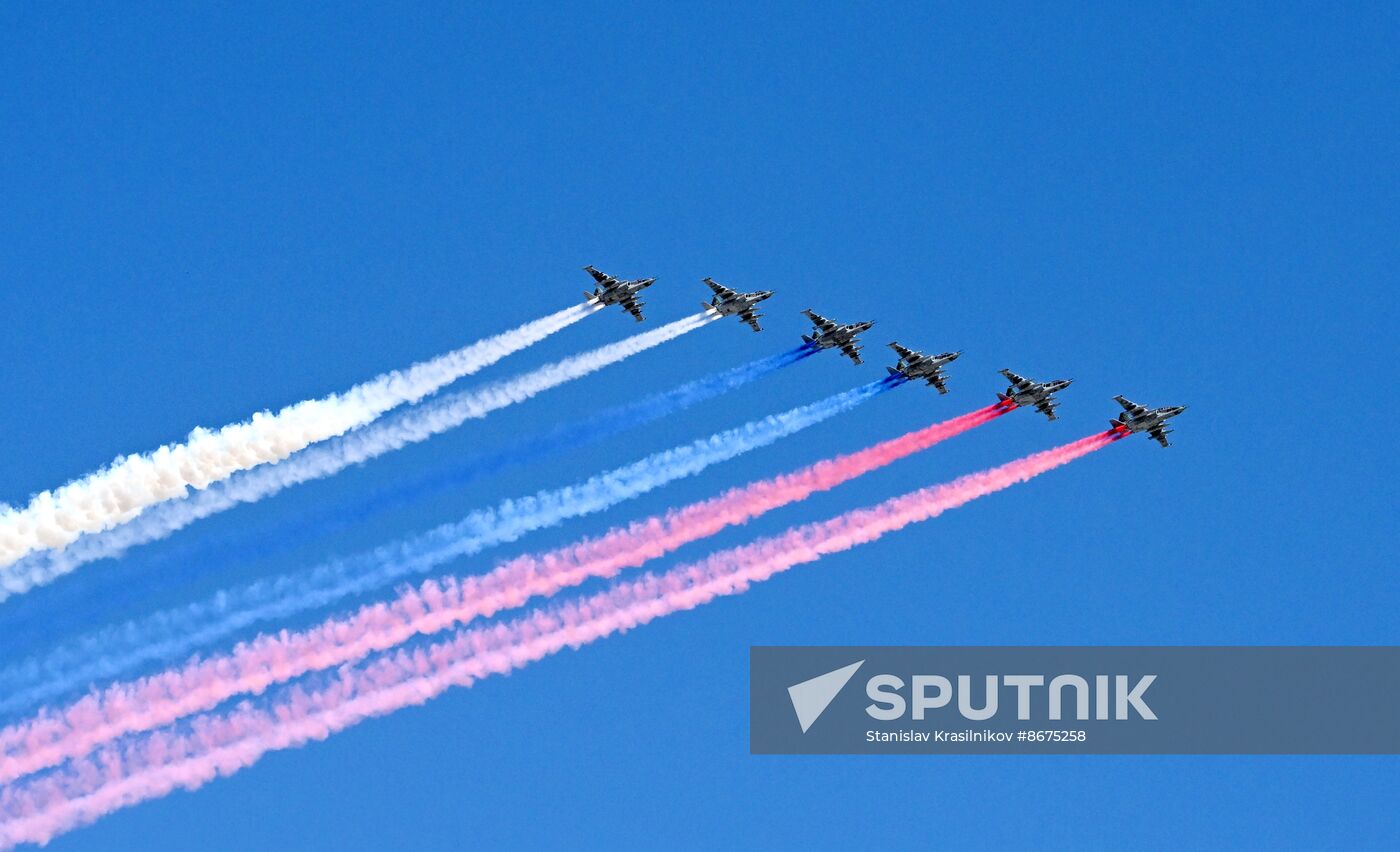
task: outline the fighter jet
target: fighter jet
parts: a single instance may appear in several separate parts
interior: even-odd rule
[[[1018,406],[1033,406],[1050,420],[1058,419],[1054,411],[1059,405],[1052,395],[1069,386],[1073,380],[1056,380],[1048,382],[1036,382],[1018,375],[1004,368],[1000,373],[1011,383],[1005,393],[998,393],[998,398],[1003,402],[1010,402]]]
[[[620,305],[640,323],[644,319],[641,309],[645,304],[636,298],[638,292],[652,285],[656,279],[652,278],[629,280],[621,280],[606,274],[589,265],[584,268],[600,286],[589,292],[583,293],[589,302],[604,305]]]
[[[803,312],[815,325],[813,335],[803,335],[803,341],[819,349],[838,348],[857,365],[863,363],[859,353],[862,347],[858,345],[857,335],[873,327],[874,322],[868,322],[840,325],[815,313],[809,308]]]
[[[756,332],[762,331],[758,321],[762,315],[755,312],[754,307],[760,302],[773,296],[773,291],[758,291],[751,293],[740,293],[726,287],[707,277],[702,281],[709,286],[716,295],[709,303],[703,303],[705,307],[713,309],[722,316],[736,315]]]
[[[1185,411],[1187,406],[1178,406],[1150,409],[1132,402],[1120,395],[1113,398],[1124,408],[1124,412],[1109,422],[1113,427],[1127,434],[1145,432],[1164,447],[1169,446],[1167,435],[1174,431],[1166,428],[1166,421]]]
[[[959,352],[947,352],[931,356],[904,347],[893,341],[888,346],[900,355],[900,360],[896,366],[887,368],[890,375],[900,375],[910,380],[925,379],[929,385],[935,386],[940,394],[947,394],[946,376],[942,371],[943,366],[957,359],[963,353]]]

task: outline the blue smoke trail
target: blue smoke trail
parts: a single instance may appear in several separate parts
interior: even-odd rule
[[[154,662],[179,658],[255,624],[291,617],[440,568],[451,561],[520,539],[525,534],[604,510],[794,434],[854,408],[903,383],[902,377],[892,376],[780,414],[772,415],[667,451],[663,451],[573,485],[545,491],[472,512],[463,519],[362,554],[220,592],[210,599],[97,631],[46,654],[0,670],[0,713],[11,713]]]
[[[343,505],[250,533],[233,533],[172,548],[108,575],[81,574],[58,593],[37,597],[23,613],[6,611],[5,647],[15,652],[15,640],[35,633],[42,624],[43,636],[54,636],[88,624],[95,614],[84,604],[93,598],[96,587],[111,586],[100,593],[106,612],[134,603],[150,592],[145,583],[159,571],[162,589],[188,585],[194,579],[211,577],[232,566],[281,553],[301,543],[348,529],[367,519],[422,498],[467,485],[473,481],[577,447],[586,446],[648,424],[730,392],[816,354],[819,350],[807,344],[683,384],[640,400],[613,407],[581,420],[559,424],[543,435],[526,438],[497,451],[463,461],[410,482],[377,493],[356,504]],[[171,569],[192,564],[200,565],[198,573]]]
[[[456,488],[508,468],[538,460],[574,447],[586,446],[656,421],[727,393],[815,354],[817,350],[806,344],[791,350],[681,385],[638,401],[614,407],[580,421],[560,424],[545,435],[520,441],[502,450],[461,463],[394,489],[384,491],[356,506],[323,515],[311,526],[299,526],[298,533],[324,534],[348,528],[365,519],[424,497]]]

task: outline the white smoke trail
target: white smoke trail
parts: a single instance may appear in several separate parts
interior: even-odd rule
[[[39,553],[0,570],[0,600],[46,584],[94,560],[120,555],[131,547],[164,538],[194,522],[242,504],[258,501],[294,485],[330,476],[350,466],[431,437],[562,384],[587,375],[703,326],[717,317],[707,311],[558,362],[520,376],[442,398],[392,418],[369,425],[295,455],[280,464],[253,469],[181,500],[155,507],[123,526],[81,540],[62,551]]]
[[[0,713],[13,711],[121,674],[152,661],[176,659],[253,624],[287,617],[433,570],[455,559],[518,539],[531,532],[606,509],[793,434],[856,407],[897,384],[884,379],[781,414],[772,415],[595,476],[583,482],[500,503],[497,507],[474,511],[461,520],[352,558],[325,563],[312,569],[226,590],[208,600],[161,612],[92,634],[37,658],[0,670]]]
[[[205,488],[242,470],[281,460],[306,447],[369,422],[398,405],[415,402],[462,377],[475,372],[570,325],[598,309],[596,305],[578,305],[403,370],[387,373],[345,392],[288,406],[276,413],[258,412],[247,421],[214,430],[195,428],[183,443],[167,445],[146,454],[119,457],[105,468],[53,490],[35,495],[23,509],[0,504],[0,569],[11,565],[30,552],[69,545],[81,535],[103,531],[134,519],[147,507]],[[16,590],[1,570],[0,581],[12,593]]]

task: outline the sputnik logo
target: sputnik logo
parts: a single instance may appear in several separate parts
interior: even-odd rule
[[[836,670],[788,687],[788,692],[797,718],[804,734],[817,720],[865,661],[861,660]]]

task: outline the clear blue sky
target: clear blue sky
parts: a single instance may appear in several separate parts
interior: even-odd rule
[[[947,397],[910,386],[783,444],[603,515],[523,541],[528,550],[884,438],[991,400],[999,369],[1074,379],[1056,424],[1023,412],[878,474],[683,551],[686,559],[1102,429],[1118,392],[1148,404],[1190,404],[1167,452],[1140,437],[938,520],[711,605],[270,759],[237,777],[132,809],[59,840],[54,849],[453,849],[468,845],[849,845],[1368,846],[1397,838],[1394,759],[1066,758],[772,759],[747,754],[747,655],[750,644],[1396,643],[1400,599],[1394,564],[1396,364],[1400,23],[1394,4],[1193,6],[1159,10],[768,4],[724,12],[706,4],[505,5],[477,12],[430,4],[302,8],[257,3],[167,11],[28,4],[0,10],[0,498],[17,501],[127,453],[352,383],[569,304],[586,285],[582,264],[660,279],[647,295],[655,322],[695,310],[705,274],[737,287],[777,289],[762,336],[730,321],[442,438],[207,524],[191,536],[246,528],[380,488],[545,425],[787,347],[803,329],[801,308],[878,323],[869,342],[964,350]],[[421,529],[493,500],[570,480],[877,376],[827,354],[681,418],[446,495],[239,574],[253,576]],[[632,320],[609,311],[492,370],[496,377],[635,331]]]

